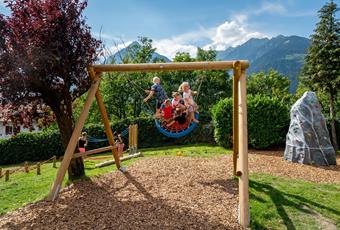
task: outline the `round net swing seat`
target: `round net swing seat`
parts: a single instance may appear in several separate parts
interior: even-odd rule
[[[192,131],[197,127],[197,124],[194,122],[190,122],[188,118],[184,124],[180,124],[176,121],[175,123],[168,127],[167,128],[166,123],[162,123],[159,119],[155,119],[155,125],[159,131],[160,132],[164,135],[171,138],[179,138],[184,136],[188,134]],[[199,114],[197,113],[195,113],[195,119],[199,120]]]

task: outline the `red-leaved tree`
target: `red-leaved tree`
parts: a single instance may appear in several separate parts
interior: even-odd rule
[[[99,47],[100,42],[93,38],[82,14],[87,5],[87,1],[71,0],[4,0],[11,12],[10,16],[0,15],[0,98],[2,102],[2,109],[6,108],[7,119],[15,119],[14,123],[21,122],[26,123],[39,116],[48,116],[45,104],[53,111],[60,131],[63,145],[66,147],[73,131],[74,123],[72,112],[72,102],[78,97],[88,90],[90,83],[86,69],[92,63],[96,60],[96,52]],[[81,158],[72,159],[69,169],[69,178],[74,179],[84,175],[84,166]]]

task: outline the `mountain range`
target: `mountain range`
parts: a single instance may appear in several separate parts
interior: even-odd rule
[[[307,49],[310,45],[310,40],[306,38],[297,36],[286,36],[280,35],[270,39],[266,38],[260,39],[252,38],[243,44],[236,47],[231,47],[223,51],[217,51],[217,60],[229,60],[242,59],[249,60],[250,66],[248,70],[248,74],[255,73],[261,71],[267,71],[272,68],[291,79],[291,84],[290,91],[295,92],[298,82],[297,78],[304,62],[304,57],[306,54]]]
[[[230,47],[222,51],[217,51],[217,60],[249,60],[250,66],[248,70],[248,74],[255,73],[261,71],[267,71],[272,68],[291,79],[291,84],[290,91],[295,92],[298,82],[298,76],[304,61],[304,57],[310,44],[310,40],[306,38],[297,36],[286,36],[280,35],[271,39],[267,38],[258,39],[254,37],[241,45],[234,47]],[[122,63],[122,59],[126,58],[128,54],[133,57],[141,46],[138,42],[133,42],[127,47],[120,50],[109,58],[108,62]],[[152,56],[152,63],[161,60],[164,62],[172,62],[169,58],[158,53],[154,52]]]

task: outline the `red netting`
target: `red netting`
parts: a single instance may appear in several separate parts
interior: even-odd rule
[[[162,126],[165,130],[176,133],[180,132],[186,129],[190,126],[190,122],[189,120],[191,119],[187,119],[185,123],[183,124],[179,124],[176,120],[171,126],[167,127],[167,122],[163,121],[162,124]]]

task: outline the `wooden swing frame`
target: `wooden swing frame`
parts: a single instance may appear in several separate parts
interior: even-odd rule
[[[202,62],[157,63],[131,64],[94,65],[87,68],[92,82],[85,103],[78,120],[75,126],[60,166],[58,170],[57,175],[48,195],[47,200],[54,201],[57,197],[67,170],[74,153],[77,143],[90,109],[91,103],[96,99],[104,125],[106,133],[110,146],[115,146],[113,135],[103,100],[99,88],[102,72],[140,72],[163,71],[210,70],[233,70],[233,174],[239,177],[239,222],[243,227],[247,227],[250,221],[249,202],[249,189],[248,166],[248,141],[246,91],[246,70],[249,66],[249,62],[245,60],[239,61],[224,61]],[[116,147],[111,149],[117,168],[121,169],[120,159]]]

